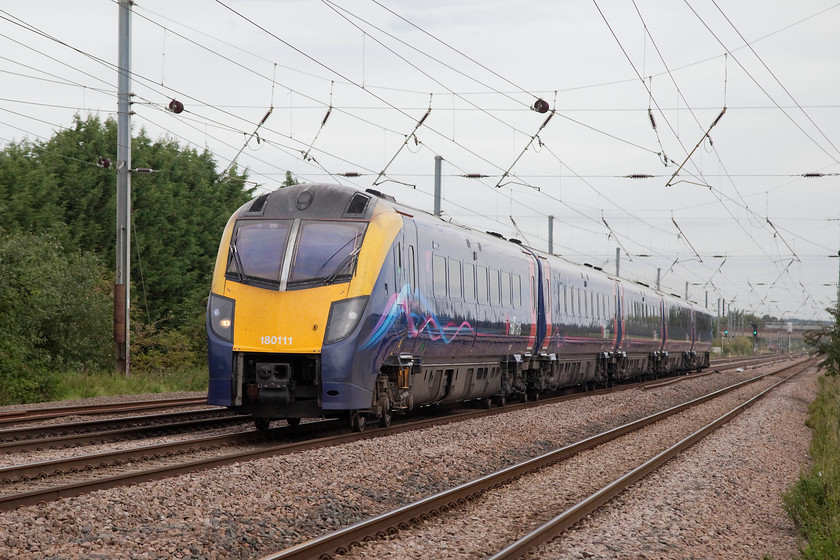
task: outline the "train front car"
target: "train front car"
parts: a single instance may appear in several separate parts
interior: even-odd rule
[[[374,385],[381,356],[370,355],[378,349],[359,349],[360,332],[372,329],[377,319],[366,314],[367,308],[382,309],[394,290],[394,283],[380,280],[393,242],[402,227],[402,219],[391,206],[372,194],[336,185],[310,185],[284,187],[244,205],[229,219],[220,244],[207,311],[208,352],[210,376],[208,402],[254,415],[256,426],[265,430],[272,419],[283,418],[296,425],[301,418],[351,414],[356,429],[362,429],[365,417],[374,407]]]

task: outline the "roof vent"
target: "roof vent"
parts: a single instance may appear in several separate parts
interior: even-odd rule
[[[256,198],[247,211],[248,214],[259,214],[263,212],[265,204],[267,200],[271,193],[266,193]]]
[[[367,206],[370,200],[370,197],[360,193],[353,194],[353,196],[345,213],[348,214],[364,214]]]

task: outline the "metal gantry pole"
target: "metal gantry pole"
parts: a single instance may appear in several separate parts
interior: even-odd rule
[[[620,249],[618,246],[616,249],[616,257],[615,261],[616,273],[615,272],[616,277],[620,277]]]
[[[434,193],[434,216],[441,216],[441,184],[442,164],[443,156],[435,155],[435,170]]]
[[[553,244],[553,240],[554,234],[553,236],[554,228],[553,229],[554,221],[554,216],[549,214],[548,219],[548,252],[550,255],[554,255]]]
[[[131,101],[130,57],[131,43],[131,12],[132,0],[119,0],[118,8],[119,18],[118,74],[117,159],[116,269],[114,292],[114,327],[115,363],[117,372],[130,376],[130,268],[131,186],[131,133],[130,129]]]

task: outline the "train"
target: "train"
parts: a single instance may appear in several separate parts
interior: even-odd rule
[[[685,373],[708,367],[713,333],[713,317],[705,309],[689,301],[610,274],[595,266],[577,264],[493,232],[482,232],[405,205],[376,190],[328,184],[302,184],[283,187],[247,202],[230,217],[222,234],[206,309],[209,376],[208,403],[252,415],[258,429],[267,429],[272,420],[284,419],[295,426],[304,418],[345,417],[356,432],[373,422],[388,427],[393,416],[422,406],[474,401],[488,407],[514,399],[536,399],[548,392],[573,387],[590,388],[630,380]]]

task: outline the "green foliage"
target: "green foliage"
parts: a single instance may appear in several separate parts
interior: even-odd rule
[[[160,393],[176,391],[207,391],[207,367],[192,367],[179,367],[161,372],[150,372],[134,373],[129,377],[103,372],[70,372],[55,377],[52,399],[60,400],[90,398],[104,396],[124,395],[144,393]]]
[[[7,402],[49,398],[55,371],[107,371],[113,367],[111,287],[115,257],[116,171],[116,121],[76,117],[72,126],[56,133],[49,141],[10,143],[0,153],[0,333],[0,387]],[[231,213],[251,198],[251,189],[244,188],[246,176],[233,169],[220,178],[211,153],[182,148],[171,139],[152,141],[142,131],[132,142],[132,167],[153,169],[153,174],[132,174],[132,206],[131,289],[133,314],[132,372],[158,372],[168,367],[205,366],[204,311],[220,235]],[[109,169],[95,165],[101,156],[113,162]]]
[[[736,337],[726,339],[722,347],[722,357],[754,355],[754,343],[751,337]]]
[[[834,325],[825,326],[818,330],[806,332],[804,336],[804,340],[806,344],[814,349],[822,358],[819,367],[823,368],[827,375],[832,376],[837,376],[840,372],[840,308],[836,307],[826,309],[835,319]]]
[[[201,364],[205,362],[205,356],[194,347],[188,335],[180,330],[160,328],[160,323],[135,321],[133,325],[131,347],[132,352],[131,363],[132,370],[160,374],[168,370],[175,369],[185,366],[192,366]]]
[[[251,190],[243,188],[245,176],[232,171],[221,182],[211,153],[181,148],[171,139],[152,141],[142,131],[132,142],[132,167],[153,169],[153,174],[132,174],[132,279],[137,288],[132,293],[151,321],[165,321],[167,327],[176,329],[189,324],[208,291],[221,232],[231,213],[251,198]],[[56,223],[65,223],[58,240],[68,249],[94,252],[105,263],[115,263],[116,170],[116,123],[112,118],[103,122],[93,115],[83,120],[77,116],[72,127],[59,132],[46,143],[11,143],[0,154],[0,227],[9,232],[45,233]],[[95,165],[101,155],[115,163],[108,170]]]
[[[291,186],[299,184],[299,183],[293,176],[291,172],[292,171],[287,170],[285,175],[285,179],[283,185],[284,186]]]
[[[840,407],[840,376],[819,377],[818,396],[810,406],[808,424],[813,431],[810,452],[812,467],[801,474],[800,479],[784,496],[785,508],[805,541],[802,547],[802,558],[808,560],[826,560],[840,558],[840,425],[837,420]]]
[[[109,321],[112,307],[109,284],[104,268],[96,256],[88,252],[66,251],[58,239],[62,236],[62,227],[53,232],[40,235],[21,233],[8,234],[0,231],[0,320],[0,365],[0,400],[8,403],[23,400],[40,400],[49,396],[50,372],[60,369],[99,369],[109,364],[112,332]]]

